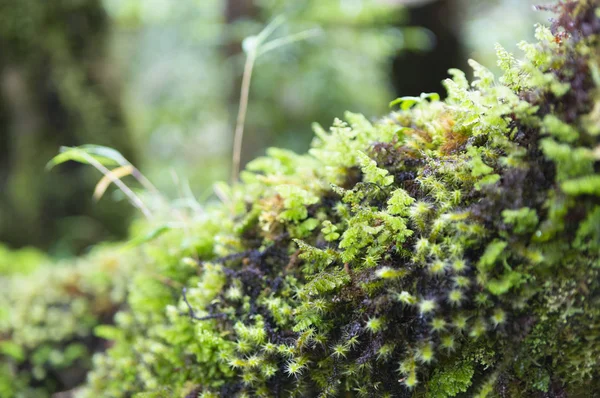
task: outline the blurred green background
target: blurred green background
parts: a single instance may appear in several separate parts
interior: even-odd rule
[[[91,195],[101,174],[89,166],[67,163],[48,172],[43,169],[61,145],[101,144],[115,148],[140,169],[170,200],[176,199],[189,189],[201,202],[211,195],[213,182],[228,179],[231,171],[231,148],[245,56],[241,46],[244,38],[259,33],[276,15],[287,18],[271,37],[280,38],[318,27],[320,34],[273,50],[258,59],[252,78],[242,157],[243,163],[263,153],[268,146],[280,146],[303,152],[312,140],[311,122],[327,126],[347,109],[375,119],[389,111],[388,102],[399,96],[442,90],[440,83],[449,67],[465,68],[468,57],[495,69],[494,43],[499,42],[512,52],[516,50],[512,43],[533,37],[532,23],[545,21],[550,15],[532,9],[544,0],[94,0],[0,0],[0,243],[12,249],[31,245],[56,257],[67,257],[85,252],[97,241],[124,239],[134,212],[120,191],[112,189],[96,203]],[[134,189],[140,189],[128,176],[123,180]]]

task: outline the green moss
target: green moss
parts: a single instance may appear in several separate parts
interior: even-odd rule
[[[466,360],[445,368],[437,368],[434,372],[429,384],[429,396],[432,398],[436,398],[453,397],[462,392],[466,392],[472,383],[472,378],[475,372],[474,365]]]
[[[597,17],[593,3],[583,1],[563,8],[558,20],[567,33],[559,41],[549,29],[538,28],[536,44],[522,44],[526,57],[521,63],[499,50],[504,76],[498,79],[478,63],[473,63],[476,79],[470,85],[458,70],[446,84],[450,96],[443,102],[431,95],[401,100],[401,109],[372,124],[360,115],[347,114],[348,123],[336,120],[329,132],[317,127],[312,149],[305,156],[274,149],[242,173],[242,184],[218,187],[223,203],[208,205],[186,231],[174,231],[118,258],[126,264],[122,290],[110,296],[118,310],[113,319],[115,327],[97,326],[106,320],[88,308],[114,288],[115,276],[97,270],[93,256],[79,283],[87,292],[82,298],[35,288],[23,295],[14,287],[6,293],[16,314],[2,320],[3,358],[9,358],[0,380],[16,379],[19,390],[49,370],[61,372],[61,364],[99,350],[79,338],[93,333],[110,341],[111,348],[94,356],[82,396],[252,396],[479,396],[580,395],[599,390],[600,326],[599,196],[596,189],[598,136],[586,126],[600,98],[589,65],[598,61]],[[50,280],[42,270],[22,279],[7,279],[11,286],[38,286],[42,277],[56,287],[66,275]],[[572,25],[590,26],[584,35]],[[58,388],[47,382],[46,391]]]

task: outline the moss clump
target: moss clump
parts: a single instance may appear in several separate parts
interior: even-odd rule
[[[600,327],[600,236],[599,159],[599,16],[595,1],[560,4],[561,14],[552,30],[538,26],[536,44],[521,43],[525,56],[520,62],[498,47],[499,63],[505,74],[498,79],[478,63],[471,62],[476,78],[471,84],[459,70],[446,83],[449,98],[442,102],[434,95],[400,99],[401,110],[373,124],[360,115],[346,114],[347,123],[337,120],[328,132],[317,126],[313,147],[305,156],[278,149],[250,163],[239,185],[219,188],[221,203],[208,207],[187,235],[172,234],[144,247],[134,262],[146,263],[127,278],[127,299],[114,318],[116,326],[96,328],[98,335],[111,341],[108,351],[95,355],[86,384],[79,391],[81,396],[337,396],[428,397],[457,396],[583,396],[599,389]],[[8,321],[1,336],[20,347],[18,327]],[[8,365],[15,374],[28,367],[14,357]]]

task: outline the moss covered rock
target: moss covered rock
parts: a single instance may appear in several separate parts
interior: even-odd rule
[[[361,115],[347,114],[345,123],[337,119],[328,132],[316,125],[316,137],[308,154],[301,155],[275,148],[249,164],[239,185],[217,187],[220,203],[209,205],[186,231],[173,232],[126,255],[126,297],[112,325],[96,327],[96,336],[108,340],[109,349],[94,356],[86,384],[76,391],[82,396],[195,397],[234,396],[531,397],[593,396],[600,389],[598,367],[600,359],[600,92],[599,3],[585,0],[557,5],[558,17],[552,28],[537,27],[537,44],[521,43],[525,57],[519,61],[499,47],[498,56],[503,75],[497,79],[486,68],[472,61],[476,79],[471,83],[456,69],[445,83],[449,97],[443,102],[434,94],[397,99],[400,110],[373,124]],[[18,337],[36,325],[33,320],[17,323],[25,309],[14,306],[12,316],[2,324],[1,342],[20,355],[5,355],[4,378],[28,376],[37,346]],[[45,290],[24,294],[8,290],[12,303],[32,296],[53,304]],[[64,356],[64,339],[59,331],[43,340]],[[66,318],[87,319],[66,303],[58,307]],[[10,284],[32,285],[45,275],[42,271]],[[96,291],[91,290],[86,302],[93,306]],[[44,370],[53,369],[53,362],[43,362]],[[87,272],[97,272],[92,258]],[[124,280],[110,273],[115,284]]]

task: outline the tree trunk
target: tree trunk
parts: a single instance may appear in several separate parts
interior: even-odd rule
[[[105,47],[109,32],[108,27],[109,21],[99,0],[57,0],[50,2],[34,0],[0,0],[0,175],[0,240],[16,247],[32,245],[61,254],[73,254],[101,239],[121,237],[126,233],[129,206],[124,203],[116,203],[106,199],[97,204],[92,201],[93,186],[100,176],[88,167],[74,164],[62,165],[50,172],[44,172],[44,165],[56,154],[61,145],[101,144],[113,147],[123,152],[130,159],[132,155],[132,144],[128,137],[120,107],[119,98],[106,57]]]
[[[393,61],[392,70],[392,80],[398,96],[409,96],[418,95],[423,92],[436,92],[442,94],[446,93],[440,82],[448,77],[447,69],[454,68],[465,69],[465,52],[460,40],[459,23],[459,2],[455,0],[440,0],[412,6],[409,10],[409,25],[427,28],[433,35],[433,47],[428,51],[403,51],[397,55]]]

